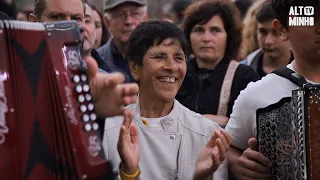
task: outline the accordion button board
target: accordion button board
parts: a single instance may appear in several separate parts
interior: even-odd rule
[[[292,97],[284,98],[277,103],[257,111],[257,129],[258,151],[260,152],[272,162],[272,166],[269,170],[271,179],[279,180],[283,179],[294,180],[320,180],[320,85],[305,84],[304,87],[292,91]]]

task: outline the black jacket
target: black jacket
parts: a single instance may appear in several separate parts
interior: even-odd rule
[[[216,115],[218,110],[219,103],[220,97],[220,93],[226,72],[228,68],[230,61],[224,59],[218,64],[214,70],[202,69],[198,68],[195,58],[187,62],[187,73],[184,81],[176,97],[178,101],[191,110],[197,112],[201,114],[212,114]],[[234,103],[240,93],[241,90],[245,89],[248,83],[259,80],[259,77],[256,73],[252,68],[242,64],[240,64],[236,70],[231,89],[230,98],[228,105],[227,117],[230,117]]]

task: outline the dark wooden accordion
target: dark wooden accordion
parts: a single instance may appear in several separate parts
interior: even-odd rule
[[[76,22],[34,23],[11,21],[0,21],[0,178],[6,180],[19,180],[26,179],[34,180],[55,179],[59,180],[70,179],[107,179],[109,167],[104,155],[97,122],[87,77],[79,51],[81,43],[79,27]]]
[[[270,169],[271,179],[298,180],[320,180],[320,85],[315,85],[307,84],[302,87],[292,92],[292,98],[290,97],[282,99],[279,103],[257,111],[257,128],[258,150],[272,162],[272,168]]]

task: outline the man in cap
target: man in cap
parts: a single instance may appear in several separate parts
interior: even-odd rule
[[[97,50],[100,55],[112,72],[121,72],[125,77],[125,82],[133,82],[134,80],[132,77],[127,61],[124,59],[125,55],[128,45],[130,36],[133,31],[141,22],[146,21],[148,17],[147,10],[147,0],[105,0],[104,8],[105,12],[104,18],[109,29],[113,35],[108,42]]]

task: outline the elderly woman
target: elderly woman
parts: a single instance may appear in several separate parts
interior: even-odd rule
[[[193,55],[189,60],[187,64],[187,75],[177,96],[178,101],[189,109],[204,115],[209,118],[219,123],[220,127],[225,127],[231,114],[233,105],[241,90],[245,89],[249,82],[258,80],[259,76],[249,67],[238,63],[234,60],[237,56],[241,41],[241,24],[239,12],[235,6],[231,1],[219,0],[204,0],[197,1],[187,8],[185,12],[185,17],[182,23],[182,27],[187,39],[191,45],[190,49]]]
[[[129,45],[126,56],[133,76],[139,83],[140,88],[140,92],[137,103],[129,105],[127,109],[133,112],[134,116],[132,122],[134,126],[130,131],[131,135],[134,134],[127,146],[120,145],[118,148],[122,151],[132,151],[131,161],[127,162],[122,162],[120,170],[120,175],[132,177],[135,176],[141,172],[142,177],[149,180],[176,179],[187,180],[195,178],[201,179],[213,176],[216,179],[227,179],[227,170],[226,163],[220,164],[224,161],[224,157],[230,143],[230,139],[226,133],[214,122],[204,117],[189,110],[174,99],[183,81],[186,73],[186,57],[185,53],[186,45],[186,41],[183,33],[178,26],[172,23],[163,21],[161,22],[152,21],[140,24],[131,36]],[[125,129],[129,129],[122,125],[123,119],[128,122],[128,117],[117,117],[106,119],[105,129],[103,141],[106,156],[117,168],[121,160],[117,150],[118,134]],[[138,132],[138,138],[135,136]]]

